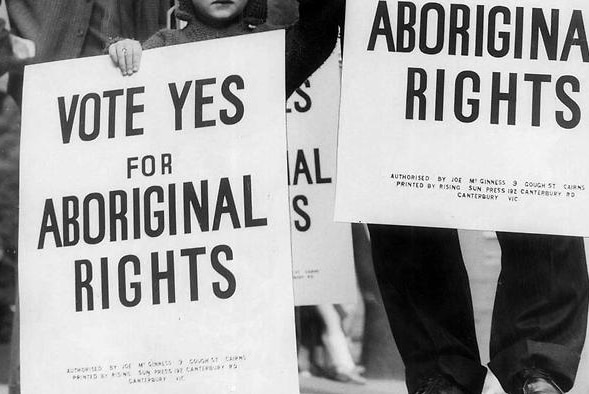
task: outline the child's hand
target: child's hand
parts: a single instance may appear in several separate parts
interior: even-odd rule
[[[108,51],[111,58],[115,65],[120,69],[123,76],[131,75],[139,70],[141,58],[142,50],[140,43],[137,41],[129,39],[125,39],[114,43],[109,46]]]

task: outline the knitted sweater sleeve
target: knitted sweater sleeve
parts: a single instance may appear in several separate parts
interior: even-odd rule
[[[167,31],[168,30],[164,29],[159,31],[154,34],[144,42],[141,44],[143,50],[162,47],[167,45],[166,38],[166,33]]]
[[[338,36],[338,26],[343,26],[345,0],[299,0],[299,20],[293,25],[287,28],[286,35],[286,92],[287,98],[327,59],[333,50]]]

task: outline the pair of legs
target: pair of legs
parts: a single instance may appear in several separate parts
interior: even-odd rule
[[[348,340],[344,331],[341,311],[338,306],[331,304],[323,304],[311,306],[304,306],[296,308],[298,318],[297,331],[299,343],[309,349],[309,366],[314,368],[318,373],[333,380],[362,384],[366,381],[361,375],[363,368],[356,366],[348,345]],[[318,346],[323,350],[320,354],[316,353]]]
[[[477,394],[481,392],[486,372],[481,364],[476,337],[470,288],[456,230],[415,227],[371,225],[370,229],[375,269],[391,328],[406,368],[407,385],[410,393],[415,390],[421,378],[441,373],[452,378],[470,393]],[[538,368],[549,372],[560,387],[566,391],[572,389],[585,338],[589,295],[589,285],[583,240],[575,237],[506,233],[497,233],[502,252],[501,273],[498,282],[492,319],[489,366],[507,392],[512,392],[515,374],[525,369]]]

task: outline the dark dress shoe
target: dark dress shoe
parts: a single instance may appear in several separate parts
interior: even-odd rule
[[[423,380],[419,387],[413,394],[467,394],[460,387],[455,384],[448,378],[442,375],[437,375]]]
[[[539,370],[529,370],[522,373],[520,378],[521,386],[521,390],[513,394],[564,394],[564,393],[546,372]]]

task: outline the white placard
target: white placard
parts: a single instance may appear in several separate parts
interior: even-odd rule
[[[440,227],[579,235],[589,235],[589,133],[589,76],[588,72],[589,51],[583,21],[589,20],[589,4],[580,0],[571,0],[550,4],[537,0],[525,0],[507,5],[487,0],[460,3],[452,2],[352,0],[347,4],[336,206],[336,220]]]
[[[277,393],[298,393],[289,225],[284,99],[284,32],[279,31],[145,51],[139,74],[124,78],[107,57],[74,60],[27,67],[25,78],[22,133],[19,274],[21,313],[22,394],[45,393]]]
[[[356,291],[351,229],[350,224],[333,222],[335,191],[336,155],[340,89],[340,51],[336,50],[321,68],[293,94],[287,103],[287,120],[289,160],[289,177],[291,201],[291,224],[293,255],[293,273],[296,305],[308,305],[354,303]]]

